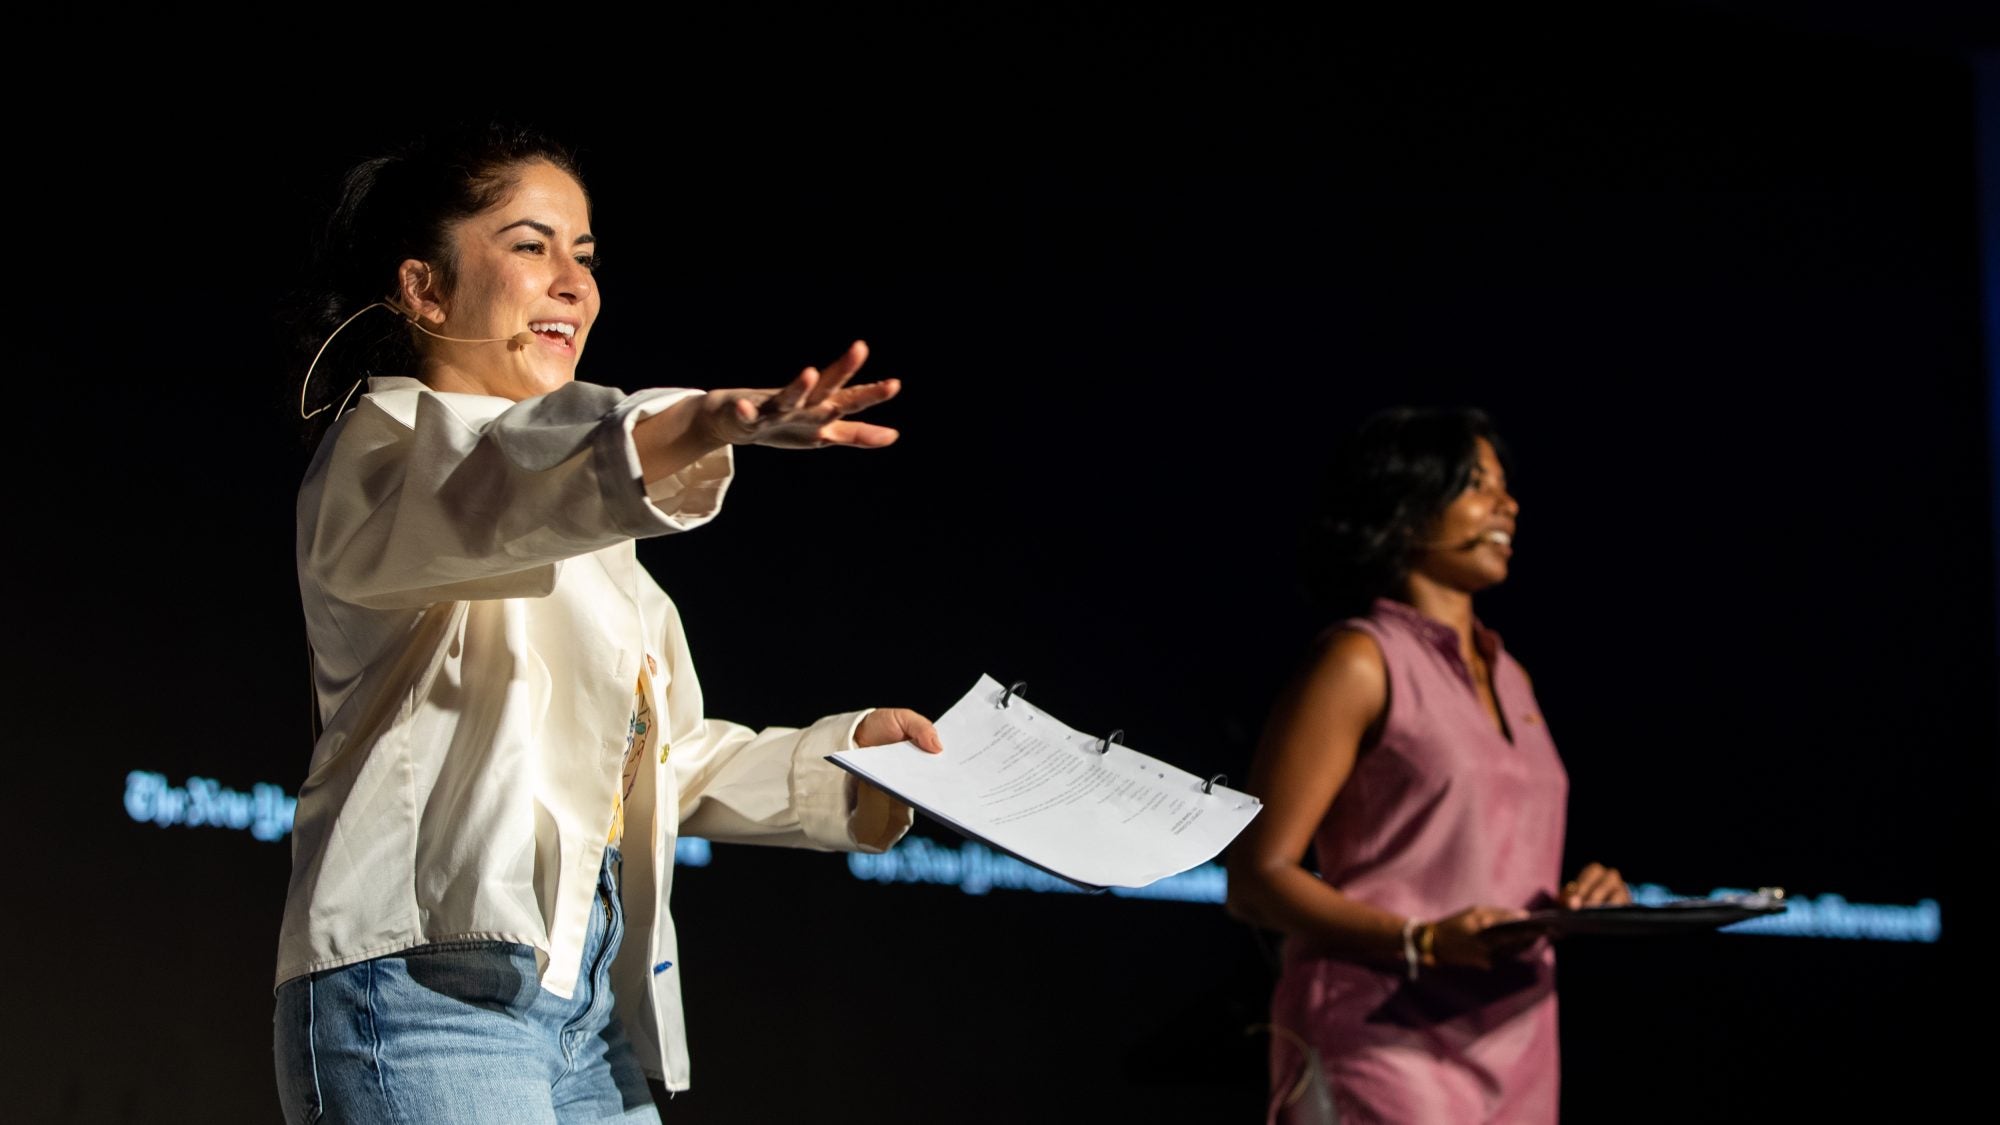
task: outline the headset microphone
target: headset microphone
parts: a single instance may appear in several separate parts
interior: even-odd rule
[[[510,350],[521,350],[533,345],[536,340],[535,334],[525,330],[508,337],[484,338],[465,338],[448,336],[434,331],[427,327],[406,309],[391,305],[392,310],[397,312],[416,329],[434,338],[454,342],[480,343],[485,342],[503,342],[509,345]]]
[[[330,408],[323,406],[309,412],[305,410],[305,396],[315,367],[332,339],[362,314],[376,307],[386,308],[400,315],[413,327],[437,339],[455,342],[504,342],[513,351],[525,350],[536,342],[535,333],[525,330],[508,337],[486,338],[463,338],[446,336],[431,330],[420,322],[414,314],[399,305],[384,301],[378,301],[365,306],[349,316],[323,341],[309,365],[305,376],[301,383],[300,402],[301,419],[308,419]],[[358,380],[335,410],[337,417],[360,384]]]

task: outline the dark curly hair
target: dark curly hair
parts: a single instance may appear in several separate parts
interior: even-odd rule
[[[1475,408],[1425,408],[1397,407],[1370,416],[1336,448],[1318,503],[1307,525],[1303,553],[1305,587],[1320,610],[1339,617],[1363,613],[1375,598],[1401,594],[1418,547],[1447,506],[1468,486],[1477,463],[1477,439],[1486,439],[1506,466],[1509,456],[1488,415]]]
[[[486,122],[435,129],[388,153],[364,160],[348,170],[316,241],[306,281],[284,301],[277,315],[295,388],[328,336],[357,311],[396,294],[399,264],[413,258],[432,265],[442,292],[449,292],[455,276],[449,231],[455,224],[499,202],[516,185],[521,167],[547,160],[583,183],[576,151],[532,126]],[[338,334],[313,369],[310,405],[335,405],[358,378],[416,373],[419,357],[408,328],[391,313],[371,313]]]

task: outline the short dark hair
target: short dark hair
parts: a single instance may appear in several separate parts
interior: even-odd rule
[[[1336,447],[1318,501],[1306,529],[1303,557],[1306,589],[1322,611],[1341,616],[1363,613],[1374,598],[1401,594],[1420,544],[1442,512],[1469,484],[1478,461],[1477,439],[1487,439],[1505,466],[1510,458],[1490,418],[1478,408],[1432,408],[1396,407],[1371,415]]]
[[[432,130],[387,153],[361,161],[346,172],[314,247],[306,282],[286,301],[279,318],[295,363],[294,378],[301,377],[324,342],[349,317],[372,303],[393,297],[397,288],[397,272],[403,260],[416,259],[432,264],[442,292],[450,292],[454,266],[449,237],[451,226],[498,203],[517,184],[521,167],[546,160],[583,183],[576,151],[533,126],[484,122]],[[347,329],[314,368],[313,395],[334,405],[356,379],[377,375],[415,375],[419,358],[407,328],[394,315],[383,313],[364,318]]]

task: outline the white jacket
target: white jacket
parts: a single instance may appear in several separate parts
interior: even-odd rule
[[[717,512],[734,468],[727,447],[646,488],[630,429],[692,391],[624,392],[581,382],[517,404],[499,397],[435,393],[413,378],[378,379],[324,439],[299,491],[297,564],[323,729],[299,795],[276,981],[441,940],[500,940],[535,947],[544,989],[571,997],[623,763],[634,690],[643,664],[656,720],[625,815],[623,897],[629,927],[612,978],[622,1021],[646,1071],[677,1091],[688,1083],[674,927],[667,910],[678,834],[835,850],[884,851],[910,827],[911,810],[867,787],[857,790],[824,755],[846,748],[864,711],[762,732],[707,718],[676,608],[637,560],[633,539],[695,528]]]

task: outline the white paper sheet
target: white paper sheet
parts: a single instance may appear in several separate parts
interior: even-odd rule
[[[984,674],[975,686],[936,722],[945,752],[934,756],[907,742],[840,752],[828,758],[957,831],[1085,887],[1140,887],[1192,868],[1216,856],[1261,809],[1260,801],[1130,749],[1074,730]]]

